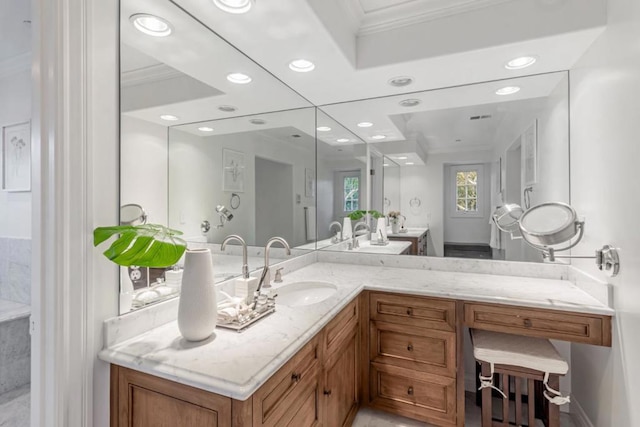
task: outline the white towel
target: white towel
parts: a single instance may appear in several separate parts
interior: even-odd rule
[[[501,246],[500,230],[497,227],[497,226],[493,220],[493,218],[491,215],[489,222],[491,228],[490,235],[490,247],[496,249],[502,249]],[[493,210],[494,213],[497,208],[497,207]]]
[[[316,229],[317,231],[316,222],[316,210],[315,206],[309,206],[304,208],[305,216],[306,237],[307,241],[315,241],[317,238]]]

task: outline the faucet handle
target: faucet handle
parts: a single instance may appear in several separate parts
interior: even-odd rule
[[[274,282],[277,283],[281,283],[283,282],[282,277],[282,271],[284,267],[279,267],[281,268],[277,268],[276,271]]]

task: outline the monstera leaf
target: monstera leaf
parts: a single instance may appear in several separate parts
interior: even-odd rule
[[[120,235],[104,253],[107,258],[117,264],[125,267],[134,266],[156,268],[163,268],[176,264],[186,250],[186,242],[177,236],[182,235],[182,232],[155,224],[147,224],[135,226],[123,226],[99,227],[94,230],[94,246],[97,246],[115,235]]]

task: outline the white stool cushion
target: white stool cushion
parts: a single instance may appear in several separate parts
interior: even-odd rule
[[[475,360],[496,364],[517,366],[554,374],[565,375],[568,371],[569,367],[567,363],[559,354],[549,340],[495,332],[472,329],[471,331]]]

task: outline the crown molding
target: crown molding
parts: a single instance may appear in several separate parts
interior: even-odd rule
[[[445,148],[440,148],[428,149],[427,152],[428,155],[448,154],[452,153],[469,152],[491,152],[495,148],[491,145],[482,145],[466,146],[462,145],[464,146]]]
[[[183,75],[182,73],[165,64],[157,64],[146,67],[124,72],[121,75],[121,85],[124,87],[134,86],[138,85],[167,80]]]
[[[357,36],[364,36],[439,19],[488,7],[507,2],[513,0],[458,0],[454,2],[450,0],[419,0],[396,6],[392,6],[365,13],[361,21],[361,26]],[[348,3],[355,3],[360,4],[359,0],[352,0]],[[354,8],[353,4],[350,8]]]
[[[4,60],[0,61],[0,78],[20,72],[30,70],[32,65],[31,56],[31,52],[27,52],[22,54],[14,56]]]

